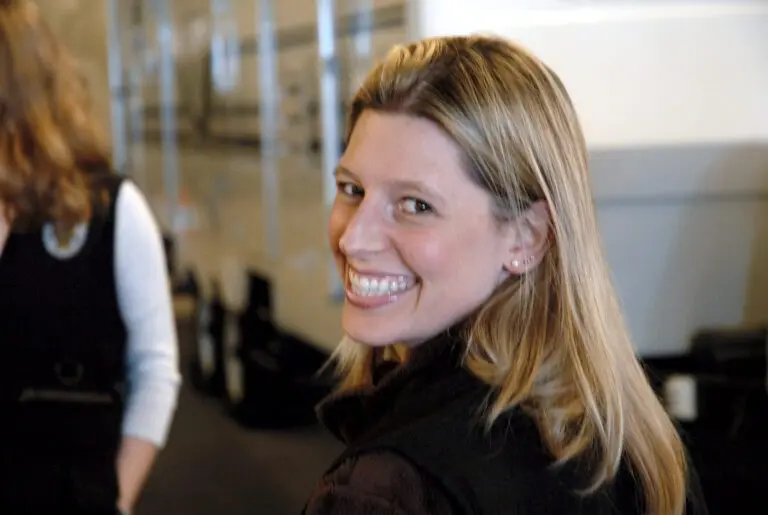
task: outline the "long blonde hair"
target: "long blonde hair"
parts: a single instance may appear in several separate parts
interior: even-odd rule
[[[653,391],[635,355],[603,252],[591,195],[586,144],[573,105],[558,77],[526,49],[503,39],[483,36],[433,38],[395,48],[370,72],[352,102],[347,137],[364,109],[403,113],[433,121],[462,148],[470,176],[493,196],[499,216],[508,217],[521,213],[534,199],[546,201],[551,215],[551,245],[539,266],[521,278],[511,279],[498,288],[472,318],[466,366],[477,377],[497,388],[486,417],[489,424],[515,406],[532,415],[549,450],[559,462],[586,457],[595,467],[589,491],[594,491],[615,476],[625,455],[634,475],[639,478],[648,513],[671,515],[683,514],[687,487],[686,453],[674,426]],[[344,341],[334,354],[344,390],[369,382],[374,350]]]

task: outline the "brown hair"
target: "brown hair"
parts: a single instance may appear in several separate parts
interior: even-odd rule
[[[64,49],[33,3],[27,0],[3,0],[0,4],[0,202],[4,209],[4,216],[15,225],[55,222],[57,227],[66,231],[91,217],[92,205],[90,175],[93,170],[110,170],[109,146],[103,129],[96,122],[91,110],[91,101],[87,85],[75,59]]]
[[[677,515],[685,511],[687,466],[684,448],[672,423],[652,389],[636,357],[602,249],[590,186],[587,148],[577,115],[562,82],[540,60],[522,47],[498,38],[476,36],[435,38],[395,48],[369,73],[353,100],[349,130],[350,134],[364,109],[403,113],[427,119],[440,126],[462,149],[470,176],[493,197],[498,214],[512,220],[537,198],[546,201],[551,215],[551,245],[540,264],[523,276],[505,281],[477,311],[469,330],[466,368],[497,391],[486,417],[491,425],[503,412],[519,406],[537,422],[543,440],[559,462],[586,457],[594,467],[590,492],[615,477],[624,456],[641,484],[647,513]],[[344,338],[334,355],[342,378],[341,389],[355,388],[370,381],[369,367],[375,350]]]

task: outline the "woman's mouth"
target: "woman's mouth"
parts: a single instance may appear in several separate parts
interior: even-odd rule
[[[390,304],[397,301],[405,293],[414,287],[419,282],[411,276],[390,274],[375,272],[361,272],[347,266],[346,294],[347,300],[355,306],[365,308],[374,308]]]

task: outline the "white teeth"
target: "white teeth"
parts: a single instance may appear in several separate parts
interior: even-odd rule
[[[365,296],[373,296],[390,295],[404,291],[409,287],[409,282],[406,276],[369,277],[360,275],[350,271],[349,276],[351,289],[356,295]]]

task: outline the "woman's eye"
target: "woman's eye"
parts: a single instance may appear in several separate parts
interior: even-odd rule
[[[420,214],[425,213],[433,211],[432,210],[431,206],[425,202],[418,199],[412,198],[407,198],[402,201],[401,207],[403,211],[408,214]]]
[[[337,182],[337,190],[342,194],[349,197],[355,197],[362,196],[363,192],[361,188],[352,183],[346,182]]]

